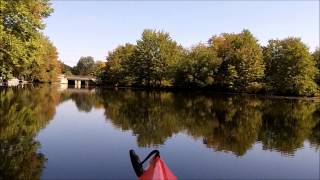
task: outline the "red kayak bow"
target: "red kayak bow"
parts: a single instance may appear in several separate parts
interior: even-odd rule
[[[136,174],[139,178],[139,180],[177,180],[177,179],[171,171],[164,162],[164,161],[161,160],[159,151],[157,150],[152,151],[141,163],[139,157],[135,154],[134,150],[130,150],[130,157],[132,165],[136,173]],[[143,168],[143,163],[152,156],[153,154],[154,156],[150,162],[149,167],[145,171]]]

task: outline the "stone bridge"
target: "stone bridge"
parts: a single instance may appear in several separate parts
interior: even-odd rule
[[[87,87],[87,86],[96,84],[96,78],[91,76],[86,76],[72,75],[68,76],[64,75],[61,75],[60,78],[60,83],[62,84],[75,85],[75,87],[79,87],[83,86]]]

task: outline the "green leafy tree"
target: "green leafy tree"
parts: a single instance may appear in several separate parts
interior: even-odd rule
[[[93,75],[97,77],[101,75],[99,74],[102,74],[106,65],[106,63],[102,61],[99,61],[99,60],[95,62],[93,69]]]
[[[228,34],[228,33],[221,34],[220,36],[215,36],[210,39],[209,43],[212,49],[217,52],[218,57],[222,59],[222,63],[219,69],[218,79],[219,83],[222,87],[227,88],[234,91],[257,91],[261,89],[261,82],[264,76],[264,65],[263,61],[262,50],[255,37],[247,30],[243,30],[242,32],[237,34],[233,33]]]
[[[94,63],[94,58],[90,56],[86,56],[88,57],[81,57],[78,62],[76,66],[73,69],[73,74],[86,76],[89,75],[93,75],[94,67],[95,61]]]
[[[307,46],[302,42],[300,38],[291,37],[281,40],[270,40],[268,44],[264,49],[264,59],[266,66],[266,82],[269,90],[273,92],[281,94],[285,94],[305,96],[311,96],[315,94],[317,90],[317,84],[315,83],[315,79],[318,72],[316,64],[308,50]]]
[[[318,67],[318,73],[320,70],[320,48],[317,48],[312,55],[313,55],[313,57],[316,63],[317,69]],[[317,81],[319,85],[320,83],[320,74],[318,74]]]
[[[48,17],[53,10],[50,6],[49,0],[16,0],[14,1],[0,0],[0,22],[0,76],[4,78],[4,79],[8,79],[13,76],[20,77],[29,74],[29,68],[35,59],[39,50],[39,31],[45,28],[43,21],[44,18]]]
[[[67,75],[72,75],[72,67],[60,61],[61,73]]]
[[[187,53],[186,57],[181,59],[177,65],[175,77],[175,85],[181,87],[201,87],[212,86],[215,80],[215,76],[218,70],[218,68],[221,62],[214,51],[213,52],[210,48],[203,44],[199,44],[196,46],[192,47],[191,51]]]
[[[131,65],[130,65],[133,53],[135,49],[135,45],[133,45],[128,43],[122,46],[119,46],[114,50],[110,52],[109,53],[107,57],[107,61],[105,65],[104,70],[102,73],[100,73],[99,79],[104,83],[110,85],[116,85],[116,86],[120,85],[124,86],[131,85],[132,81],[132,70],[130,69]]]
[[[177,62],[181,55],[181,51],[182,47],[172,40],[168,33],[160,31],[151,30],[147,29],[142,34],[141,39],[137,41],[137,45],[132,60],[131,67],[135,80],[136,85],[152,87],[158,87],[164,85],[166,86],[171,84],[172,79],[172,70],[174,66]]]

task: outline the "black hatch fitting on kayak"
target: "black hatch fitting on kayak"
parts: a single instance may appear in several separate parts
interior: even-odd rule
[[[160,157],[160,152],[158,150],[154,150],[148,154],[148,156],[141,162],[139,157],[135,152],[135,151],[131,149],[129,152],[130,157],[132,165],[137,176],[139,177],[143,174],[145,170],[143,168],[143,163],[145,162],[153,155]]]

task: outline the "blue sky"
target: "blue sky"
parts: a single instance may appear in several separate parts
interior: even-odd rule
[[[247,28],[252,32],[262,45],[265,45],[269,39],[280,38],[291,36],[301,37],[304,42],[309,46],[312,51],[319,45],[319,1],[282,1],[278,2],[274,1],[269,2],[265,1],[202,1],[198,2],[194,1],[176,1],[172,2],[164,1],[122,1],[118,2],[114,1],[52,1],[55,11],[49,18],[45,20],[47,26],[44,32],[53,42],[58,49],[60,59],[67,64],[71,65],[75,65],[81,56],[92,56],[97,60],[103,60],[107,57],[107,52],[112,50],[119,45],[127,42],[134,43],[139,39],[143,29],[148,28],[163,30],[170,33],[172,38],[185,47],[189,47],[200,42],[205,42],[213,35],[225,32],[240,32],[243,28]]]

